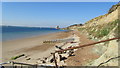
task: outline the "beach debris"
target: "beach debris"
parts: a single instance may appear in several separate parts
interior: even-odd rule
[[[44,60],[47,60],[47,57],[43,57]]]
[[[38,58],[35,60],[40,60],[42,58]]]
[[[21,57],[26,55],[24,54],[20,54],[22,55],[15,56],[10,59],[12,60],[16,60],[16,59]]]
[[[60,47],[58,46],[54,46],[57,48],[61,50],[64,50]]]
[[[53,63],[54,61],[53,57],[50,61],[50,63]]]
[[[78,45],[79,44],[78,39],[79,41],[78,37],[76,41],[76,37],[78,36],[73,36],[73,38],[60,39],[52,40],[47,40],[42,42],[45,43],[49,43],[47,44],[52,43],[60,43],[56,45],[55,48],[57,50],[62,50],[66,48],[70,48]],[[73,55],[74,51],[77,51],[74,49],[72,49],[67,51],[62,51],[55,54],[57,56],[55,57],[56,61],[60,64],[58,65],[65,65],[65,62],[68,57],[73,56],[75,55]],[[51,52],[51,55],[47,57],[43,57],[43,59],[39,58],[36,60],[39,60],[35,63],[48,64],[46,63],[51,64],[54,62],[53,53],[55,52]]]
[[[68,54],[70,55],[68,56],[74,56],[73,53],[75,52],[72,50],[70,50]]]
[[[25,60],[30,60],[32,58],[28,58]]]
[[[72,42],[74,41],[70,42],[71,43],[78,43],[76,42]]]
[[[46,61],[44,60],[39,60],[43,62],[41,63],[46,63]]]
[[[62,55],[59,55],[60,59],[60,61],[67,59],[66,57],[62,57]]]
[[[28,56],[25,56],[26,59]]]

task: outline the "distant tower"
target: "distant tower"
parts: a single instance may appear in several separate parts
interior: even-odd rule
[[[59,26],[56,26],[56,29],[60,29]]]

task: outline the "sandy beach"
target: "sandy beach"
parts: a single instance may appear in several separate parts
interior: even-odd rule
[[[30,63],[36,63],[37,59],[42,58],[49,56],[51,52],[54,52],[56,43],[46,44],[42,43],[44,42],[42,41],[49,40],[61,39],[69,37],[72,33],[72,31],[68,31],[70,32],[63,32],[53,33],[45,35],[34,37],[30,38],[26,38],[22,39],[14,40],[2,42],[2,51],[3,57],[2,55],[3,62],[6,62],[11,60],[11,58],[12,57],[23,54],[25,54],[25,57],[21,57],[15,60],[12,60],[13,61],[19,62]],[[30,57],[30,60],[25,60],[28,59],[29,59]]]
[[[67,32],[63,32],[53,33],[45,35],[39,36],[28,38],[21,39],[8,41],[2,43],[3,53],[2,51],[3,57],[2,55],[3,62],[6,62],[11,61],[23,63],[34,64],[45,65],[43,64],[50,66],[48,65],[53,65],[54,67],[54,63],[52,62],[51,64],[50,60],[54,57],[50,54],[56,51],[57,50],[59,50],[59,48],[56,48],[56,46],[61,47],[63,49],[70,48],[68,47],[80,46],[80,45],[93,42],[92,40],[89,40],[85,34],[82,34],[77,31],[69,31]],[[98,58],[99,56],[95,53],[91,52],[94,50],[90,50],[94,47],[90,46],[92,47],[87,47],[83,49],[79,48],[81,49],[74,49],[73,56],[68,56],[70,55],[70,51],[65,52],[67,53],[60,54],[56,54],[58,65],[67,65],[72,66],[76,65],[78,66],[84,64],[89,61],[89,60]],[[43,41],[46,41],[60,39],[71,39],[69,38],[74,38],[74,41],[72,41],[76,43],[67,42],[53,43],[43,43]],[[60,61],[59,57],[60,55],[67,58],[66,60]],[[13,57],[20,56],[18,55],[23,55],[23,54],[25,55],[14,60],[10,59]],[[43,63],[43,60],[45,60],[45,63]],[[47,58],[47,60],[44,59]],[[79,58],[80,57],[82,58]]]
[[[48,65],[49,66],[53,65],[53,66],[55,65],[53,61],[52,63],[51,61],[53,57],[51,54],[52,53],[56,51],[57,50],[62,50],[58,48],[55,47],[57,46],[62,48],[63,49],[65,49],[71,47],[79,46],[85,44],[95,42],[93,41],[89,39],[88,39],[86,35],[81,33],[78,31],[69,31],[67,32],[63,32],[53,33],[45,35],[39,36],[28,38],[21,39],[8,41],[2,43],[2,47],[3,51],[2,49],[3,53],[2,51],[3,57],[2,55],[3,62],[13,61],[16,62],[31,64],[46,65],[44,66]],[[96,59],[100,56],[99,55],[93,52],[93,47],[95,46],[91,46],[89,47],[77,49],[74,49],[72,54],[71,52],[71,55],[74,55],[70,57],[70,51],[69,49],[66,53],[58,54],[57,52],[56,57],[58,59],[56,59],[58,63],[58,65],[62,66],[63,65],[70,66],[74,66],[74,65],[78,66],[81,65],[85,65],[88,61]],[[69,38],[74,38],[74,43],[70,42],[51,43],[43,43],[43,41],[46,41],[60,39],[71,39]],[[23,54],[25,55],[14,60],[10,59],[13,57],[20,56],[18,55],[23,55]],[[66,57],[67,59],[60,61],[60,54],[62,57]],[[47,58],[47,60],[44,59]],[[42,62],[45,61],[45,63]]]

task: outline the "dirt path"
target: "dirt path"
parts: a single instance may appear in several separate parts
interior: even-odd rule
[[[89,46],[87,47],[78,49],[74,54],[76,55],[74,56],[72,56],[67,59],[66,62],[68,66],[83,66],[88,62],[92,60],[97,59],[99,56],[93,52],[93,47],[95,46]],[[86,35],[79,32],[80,31],[75,31],[74,33],[78,36],[80,37],[80,42],[82,42],[78,45],[80,45],[91,43],[95,41],[88,39]]]

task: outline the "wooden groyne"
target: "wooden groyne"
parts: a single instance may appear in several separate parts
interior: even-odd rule
[[[70,42],[74,41],[74,38],[69,38],[71,39],[62,39],[50,40],[43,41],[43,43],[59,43],[66,42]]]

